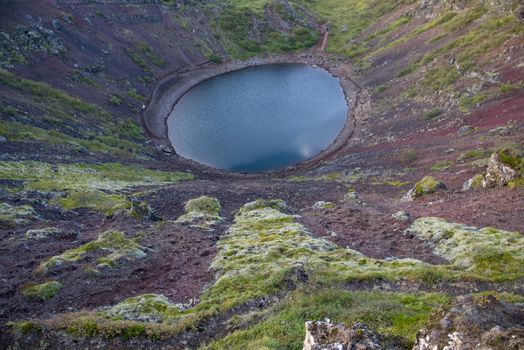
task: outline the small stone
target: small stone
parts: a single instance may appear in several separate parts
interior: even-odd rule
[[[462,191],[476,190],[482,188],[483,186],[484,180],[484,176],[480,174],[477,174],[472,178],[468,180],[463,184]]]
[[[444,151],[446,153],[444,154],[449,154],[454,152],[457,151],[453,148],[449,148]]]
[[[399,221],[403,221],[406,222],[410,221],[410,216],[407,212],[403,211],[399,211],[393,214],[392,215],[393,218]]]
[[[1,136],[0,134],[0,143],[4,143],[7,142],[7,138],[5,136]]]

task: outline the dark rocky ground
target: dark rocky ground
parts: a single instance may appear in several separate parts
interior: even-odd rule
[[[356,123],[351,137],[336,151],[307,166],[275,174],[247,175],[227,174],[154,149],[155,139],[131,136],[119,129],[123,142],[111,142],[101,137],[106,124],[92,115],[98,113],[41,92],[16,88],[7,78],[0,81],[0,133],[8,138],[0,144],[0,201],[14,205],[30,204],[41,219],[24,224],[0,225],[0,345],[33,348],[47,344],[52,348],[155,348],[162,344],[167,348],[194,348],[265,320],[272,311],[271,296],[253,300],[201,322],[197,327],[158,344],[150,339],[84,339],[77,343],[54,335],[14,340],[5,323],[21,319],[51,319],[65,313],[113,305],[138,294],[161,293],[173,302],[196,306],[203,292],[215,283],[217,272],[209,268],[218,251],[217,242],[226,235],[240,206],[259,198],[284,200],[288,205],[286,213],[295,214],[311,235],[356,250],[374,259],[411,258],[432,264],[448,263],[426,241],[403,233],[417,218],[435,216],[457,223],[524,233],[524,186],[504,187],[461,192],[463,182],[484,170],[489,154],[506,144],[518,149],[524,147],[524,37],[521,30],[485,51],[477,61],[483,72],[497,72],[496,82],[482,82],[487,98],[465,110],[458,96],[475,84],[466,75],[451,86],[425,91],[418,85],[419,95],[407,97],[407,90],[421,80],[430,66],[398,78],[398,72],[410,64],[409,58],[423,56],[442,44],[427,40],[439,34],[438,27],[370,58],[367,68],[358,68],[355,59],[309,49],[328,63],[330,71],[362,86],[352,120]],[[49,84],[47,91],[61,90],[108,111],[112,121],[140,122],[142,106],[147,104],[156,82],[166,75],[216,64],[209,61],[212,52],[226,59],[237,58],[226,44],[229,34],[218,30],[210,18],[224,15],[223,2],[178,2],[173,6],[154,1],[73,2],[69,1],[0,1],[0,67],[14,74],[14,80],[24,78]],[[18,162],[28,160],[57,164],[87,164],[118,163],[156,170],[192,172],[196,180],[150,186],[137,185],[121,190],[107,189],[103,191],[137,197],[148,203],[164,221],[157,222],[133,218],[124,211],[112,215],[85,208],[63,209],[39,195],[26,197],[18,192],[29,180],[15,178],[5,169],[8,160]],[[40,276],[35,270],[42,261],[91,241],[106,230],[118,230],[133,238],[141,234],[140,244],[150,249],[146,257],[98,274],[87,273],[101,252],[89,252],[82,260]],[[406,293],[433,290],[452,295],[491,290],[508,291],[522,297],[522,278],[498,284],[463,281],[426,286],[410,282],[358,281],[345,285],[346,290],[386,289]],[[223,221],[209,231],[173,222],[183,213],[186,201],[204,195],[219,199]],[[297,12],[300,23],[270,9],[265,12],[269,29],[284,33],[288,27],[308,25],[315,28],[318,24],[311,12]],[[448,189],[403,204],[401,196],[427,174],[444,182]],[[28,283],[57,280],[64,286],[56,296],[45,301],[26,299],[21,292]],[[415,16],[407,29],[399,28],[367,42],[373,50],[432,19]],[[355,38],[358,43],[364,41],[368,34],[384,29],[416,4],[399,7]],[[26,230],[51,226],[60,228],[66,235],[47,240],[23,240]],[[50,133],[43,137],[33,129],[17,133],[21,125],[58,132],[74,139],[74,145]],[[271,310],[237,326],[231,324],[232,317]],[[250,35],[262,37],[267,29],[255,20]],[[391,217],[398,211],[407,211],[411,219],[405,223]],[[523,329],[517,312],[512,307],[510,324]],[[422,117],[437,105],[440,115],[429,120]],[[333,203],[333,208],[313,209],[318,200]],[[445,40],[450,41],[471,29],[449,33]],[[92,140],[99,140],[109,152],[98,152]],[[463,126],[474,127],[465,136],[459,132]],[[496,127],[510,128],[510,132],[494,133]],[[438,58],[447,62],[459,53]],[[90,150],[77,148],[84,140]],[[469,158],[460,155],[481,150]],[[274,297],[284,301],[286,291]],[[113,95],[122,101],[110,102]],[[56,192],[71,188],[51,188]],[[347,198],[348,191],[358,196]]]

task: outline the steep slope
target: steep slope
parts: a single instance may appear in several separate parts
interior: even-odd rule
[[[306,320],[330,318],[336,322],[364,322],[381,334],[390,348],[411,348],[418,330],[457,303],[456,295],[469,295],[482,307],[487,295],[521,309],[524,292],[522,262],[524,223],[523,181],[524,75],[524,9],[519,1],[254,0],[9,1],[0,1],[0,279],[0,344],[17,348],[136,348],[301,349]],[[180,78],[197,71],[219,72],[231,66],[294,61],[318,65],[358,87],[352,97],[351,132],[336,149],[315,161],[278,173],[246,175],[221,172],[178,157],[143,126],[143,113],[158,82],[165,77]],[[501,187],[482,188],[482,175],[507,166],[516,176]],[[462,191],[463,184],[471,178],[478,189]],[[411,187],[416,195],[413,201],[400,201]]]

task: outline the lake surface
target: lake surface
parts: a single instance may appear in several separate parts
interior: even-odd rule
[[[330,145],[344,127],[348,110],[343,91],[337,79],[322,69],[299,64],[281,64],[247,68],[218,76],[200,83],[187,92],[177,103],[168,120],[169,137],[176,152],[180,155],[203,164],[230,171],[241,172],[257,172],[278,169],[312,157]]]

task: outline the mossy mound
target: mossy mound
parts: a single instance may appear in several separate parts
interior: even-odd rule
[[[37,239],[39,240],[46,239],[59,236],[63,234],[63,232],[61,229],[54,227],[45,227],[47,228],[36,229],[32,229],[27,231],[24,236],[27,239]]]
[[[442,219],[429,217],[416,220],[408,231],[433,245],[436,253],[444,257],[454,265],[474,274],[492,280],[513,280],[524,276],[524,238],[520,233],[504,231],[489,227],[480,229],[460,224],[449,223]]]
[[[197,198],[189,200],[185,205],[186,214],[180,216],[177,220],[178,223],[192,223],[191,226],[209,230],[211,230],[213,226],[223,220],[220,216],[221,207],[218,199],[206,196],[202,196]]]
[[[13,227],[19,225],[24,225],[39,219],[39,217],[31,206],[27,205],[17,206],[13,206],[7,203],[0,203],[0,223]]]
[[[484,187],[483,186],[484,180],[484,176],[481,174],[476,174],[475,176],[465,182],[462,189],[464,191],[473,190],[477,190]]]
[[[22,288],[22,293],[25,298],[33,300],[41,300],[45,301],[55,296],[60,290],[64,286],[60,282],[54,281],[50,281],[40,284],[31,284],[26,286]]]
[[[108,316],[115,320],[129,320],[155,323],[162,322],[167,315],[179,314],[181,307],[179,304],[173,304],[164,296],[156,294],[144,294],[138,296],[129,298],[107,310],[106,312]]]
[[[105,231],[95,240],[87,243],[77,248],[67,250],[61,254],[50,258],[46,261],[40,264],[37,270],[39,272],[47,272],[52,269],[59,266],[80,261],[88,252],[99,250],[111,253],[97,260],[97,267],[102,268],[106,267],[111,268],[115,267],[120,262],[124,260],[131,261],[146,257],[146,248],[139,245],[135,239],[127,239],[124,233],[117,231]]]

